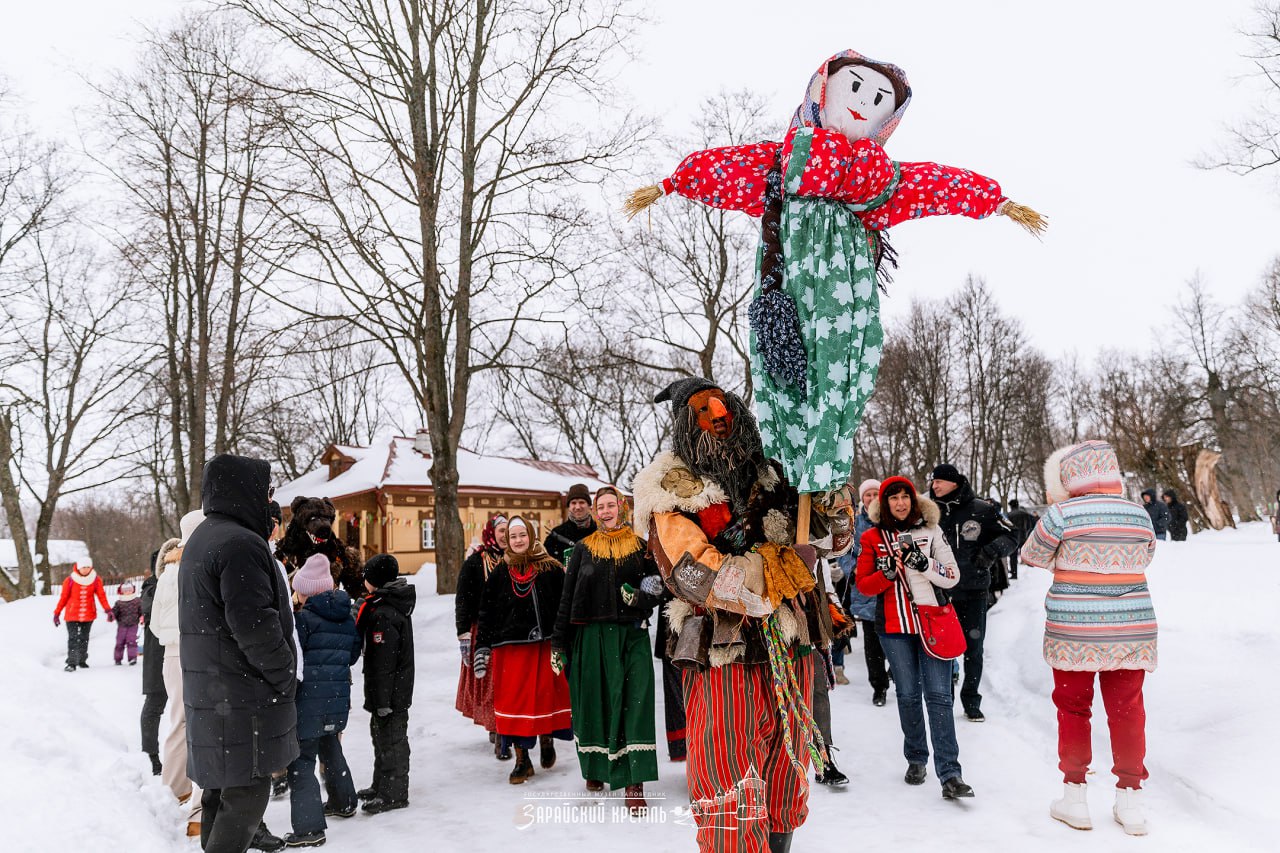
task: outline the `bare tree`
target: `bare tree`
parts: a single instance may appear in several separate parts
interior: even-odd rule
[[[236,450],[247,425],[249,391],[269,375],[272,330],[261,318],[259,289],[290,247],[279,235],[282,223],[273,206],[286,193],[278,127],[263,90],[249,79],[264,61],[246,26],[219,15],[184,16],[172,29],[149,34],[137,69],[102,86],[102,162],[126,194],[116,241],[131,274],[131,285],[147,295],[150,323],[161,346],[155,372],[156,414],[165,422],[167,451],[150,456],[165,463],[165,469],[152,471],[175,518],[199,503],[203,463],[214,454]],[[276,196],[265,200],[261,186],[270,174]],[[276,325],[286,325],[285,309],[277,307]],[[150,442],[154,432],[148,429],[141,438]]]
[[[127,451],[117,439],[135,414],[132,400],[138,392],[139,380],[132,366],[139,355],[117,345],[126,324],[128,290],[94,280],[99,267],[92,252],[83,245],[42,236],[35,241],[36,276],[18,297],[10,298],[8,322],[0,330],[9,361],[0,380],[0,400],[4,400],[4,420],[0,424],[0,457],[13,458],[18,478],[0,477],[0,488],[13,489],[19,485],[35,502],[34,549],[44,590],[50,590],[48,539],[56,509],[63,498],[99,487],[119,477],[118,463]],[[23,527],[20,492],[3,496],[12,528]],[[31,595],[31,588],[20,586],[18,595]]]
[[[396,5],[368,0],[224,0],[276,35],[298,61],[297,84],[281,86],[291,98],[288,146],[302,161],[311,204],[294,207],[291,214],[314,266],[290,268],[307,286],[331,288],[351,322],[382,344],[424,414],[432,451],[431,477],[436,506],[437,578],[440,591],[452,591],[466,545],[457,506],[457,457],[474,375],[497,364],[520,326],[558,308],[556,294],[570,288],[591,257],[570,245],[593,221],[574,200],[577,183],[593,178],[637,143],[637,127],[627,120],[597,121],[609,101],[613,59],[623,49],[633,24],[621,0],[411,0]],[[577,125],[551,106],[576,103],[582,118]],[[317,303],[315,316],[340,316],[336,309]]]
[[[1241,175],[1280,166],[1280,2],[1265,0],[1255,7],[1255,18],[1242,33],[1250,44],[1245,56],[1254,65],[1256,78],[1261,80],[1264,86],[1261,105],[1252,111],[1249,118],[1239,122],[1230,129],[1228,137],[1220,151],[1200,157],[1199,165],[1204,168],[1224,168]]]

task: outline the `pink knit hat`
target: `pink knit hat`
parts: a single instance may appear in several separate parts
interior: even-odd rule
[[[292,582],[293,589],[298,593],[305,596],[316,595],[334,589],[334,584],[331,572],[329,559],[322,554],[317,553],[308,558],[302,567],[294,576]]]

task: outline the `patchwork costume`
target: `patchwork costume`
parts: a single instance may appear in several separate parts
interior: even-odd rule
[[[980,220],[998,212],[1037,232],[1045,226],[1038,214],[1007,199],[996,181],[969,170],[930,163],[895,162],[882,147],[897,126],[912,96],[903,70],[847,50],[825,61],[815,72],[783,140],[703,150],[689,155],[662,184],[634,192],[626,208],[633,215],[664,195],[676,193],[706,205],[762,217],[762,243],[757,266],[756,301],[752,307],[751,365],[757,413],[766,456],[781,461],[786,479],[801,492],[822,492],[841,487],[851,474],[854,435],[875,385],[884,343],[876,276],[883,259],[893,260],[883,233],[898,223],[930,216],[961,215]],[[863,102],[875,79],[882,81],[873,112]],[[874,117],[869,121],[854,109],[854,104]],[[844,72],[835,90],[832,76]]]
[[[733,463],[734,482],[713,480],[706,461],[664,451],[633,480],[637,529],[648,530],[650,549],[673,600],[668,606],[668,656],[682,669],[687,717],[687,771],[700,851],[759,851],[788,849],[792,832],[807,819],[808,767],[811,758],[820,765],[826,753],[812,717],[811,698],[816,651],[831,642],[832,626],[823,572],[815,573],[818,551],[815,547],[793,545],[798,496],[781,475],[780,466],[759,453],[757,429],[743,403],[705,380],[689,379],[676,382],[656,399],[674,403],[676,448],[707,445],[707,435],[691,443],[682,433],[692,429],[679,413],[699,405],[699,394],[715,394],[722,403],[706,406],[732,425],[720,433],[726,446],[740,439],[756,452]],[[812,522],[824,551],[847,551],[851,543],[847,512],[832,519],[819,509]]]

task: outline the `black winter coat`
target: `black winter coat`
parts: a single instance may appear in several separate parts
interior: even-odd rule
[[[571,650],[575,625],[591,623],[635,623],[648,619],[661,599],[640,592],[642,578],[659,573],[656,563],[648,556],[642,539],[639,550],[620,561],[595,556],[582,541],[575,546],[566,571],[552,641],[553,648],[563,651]],[[623,584],[629,584],[637,593],[636,606],[629,606],[622,600],[621,591]]]
[[[1170,496],[1170,502],[1166,505],[1169,513],[1169,519],[1168,528],[1171,539],[1175,541],[1185,541],[1187,536],[1189,519],[1186,505],[1179,501],[1175,492],[1169,491],[1165,493]]]
[[[478,621],[477,648],[491,648],[502,645],[534,643],[552,639],[564,585],[565,572],[558,562],[551,568],[539,572],[535,575],[528,592],[522,595],[517,590],[505,561],[494,568],[483,590]]]
[[[1163,501],[1158,499],[1154,490],[1149,489],[1143,491],[1140,495],[1151,498],[1143,504],[1151,520],[1155,534],[1164,534],[1168,532],[1170,525],[1170,511]]]
[[[351,669],[360,656],[361,641],[351,610],[351,599],[344,590],[331,590],[307,599],[302,609],[294,614],[304,667],[303,680],[297,691],[298,740],[308,740],[343,731],[347,723],[350,709]]]
[[[996,561],[1013,553],[1017,546],[1012,530],[994,505],[976,497],[966,478],[962,478],[956,489],[944,498],[930,494],[941,510],[940,526],[955,556],[960,572],[960,580],[955,589],[961,591],[989,591],[992,581],[992,567]]]
[[[486,579],[485,570],[486,550],[482,548],[478,550],[465,560],[458,578],[455,597],[455,619],[456,631],[459,636],[469,634],[471,628],[478,620],[481,597]],[[500,551],[497,557],[489,556],[489,560],[496,564],[501,558]]]
[[[142,601],[140,596],[127,600],[117,600],[111,609],[118,626],[133,627],[138,625],[143,615]]]
[[[363,598],[356,621],[358,630],[364,645],[364,708],[372,713],[381,708],[389,708],[393,711],[407,711],[412,703],[415,678],[414,644],[411,616],[416,604],[416,589],[403,578],[398,578]]]
[[[159,695],[168,697],[163,681],[163,664],[164,650],[163,646],[151,631],[149,627],[157,580],[154,574],[149,574],[142,583],[140,589],[140,598],[144,620],[143,632],[142,691],[144,695]],[[152,556],[152,567],[155,563],[156,555]]]
[[[205,465],[202,499],[205,518],[184,547],[179,575],[180,656],[183,675],[190,778],[205,789],[241,787],[285,769],[299,752],[296,728],[294,623],[288,587],[268,547],[267,495],[271,468],[264,461],[222,454]]]
[[[551,531],[546,538],[544,545],[547,552],[558,561],[567,561],[566,552],[570,552],[576,544],[596,530],[597,526],[594,518],[589,518],[587,526],[580,526],[571,519],[567,519]]]

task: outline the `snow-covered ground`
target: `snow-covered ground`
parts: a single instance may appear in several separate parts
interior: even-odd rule
[[[813,787],[810,819],[797,833],[794,850],[903,849],[1070,850],[1277,850],[1280,749],[1270,723],[1280,699],[1276,676],[1280,652],[1280,545],[1262,524],[1200,536],[1187,543],[1162,543],[1149,574],[1161,629],[1161,667],[1147,682],[1150,837],[1131,840],[1108,818],[1113,781],[1100,697],[1095,712],[1095,776],[1091,799],[1096,829],[1086,836],[1047,818],[1047,804],[1059,789],[1050,673],[1040,656],[1041,604],[1049,574],[1029,568],[991,614],[984,687],[986,724],[957,723],[964,774],[978,796],[961,804],[941,801],[935,779],[916,789],[902,783],[901,739],[894,707],[874,708],[863,678],[859,646],[848,663],[855,684],[834,691],[833,709],[839,764],[853,781],[841,792]],[[64,674],[65,631],[51,626],[52,598],[0,605],[0,845],[4,851],[175,851],[199,849],[181,836],[184,814],[150,771],[137,741],[141,666],[117,668],[110,662],[115,628],[100,620],[92,635],[89,670]],[[584,793],[573,755],[562,746],[560,763],[520,788],[506,784],[509,765],[495,761],[484,733],[453,711],[458,655],[453,637],[452,596],[434,596],[424,577],[415,622],[419,680],[409,728],[413,751],[411,808],[377,817],[330,822],[329,849],[505,851],[515,844],[531,850],[692,851],[693,832],[674,809],[687,804],[683,765],[660,762],[661,781],[648,787],[662,821],[619,826],[612,800],[600,809]],[[356,710],[344,743],[357,782],[367,782],[371,766],[366,713]],[[270,803],[267,823],[280,836],[289,830],[287,798]],[[546,820],[529,822],[527,807],[541,807]]]

